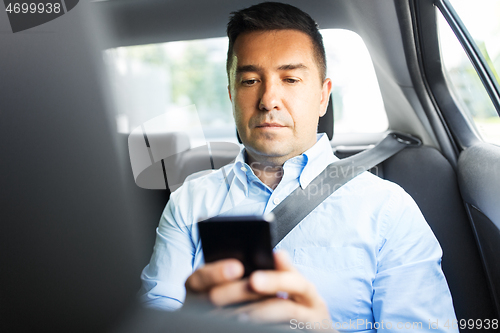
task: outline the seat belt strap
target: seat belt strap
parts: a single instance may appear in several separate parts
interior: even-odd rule
[[[374,147],[352,156],[334,162],[329,165],[304,189],[300,186],[296,189],[271,211],[275,215],[275,220],[271,225],[272,246],[273,248],[297,225],[312,211],[334,192],[346,183],[360,174],[368,170],[391,157],[400,151],[407,147],[416,147],[421,145],[421,141],[414,137],[393,132],[390,133]]]

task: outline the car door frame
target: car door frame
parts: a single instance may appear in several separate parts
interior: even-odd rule
[[[448,0],[410,0],[414,22],[416,41],[425,87],[432,101],[435,111],[446,130],[449,141],[454,148],[457,158],[456,170],[461,193],[481,256],[483,266],[488,280],[488,284],[494,303],[494,313],[496,319],[500,318],[500,266],[495,259],[500,253],[500,206],[494,199],[500,197],[500,157],[500,146],[484,142],[464,115],[449,88],[442,65],[437,26],[437,15],[443,15],[459,40],[477,72],[498,114],[500,115],[500,88],[478,47]]]

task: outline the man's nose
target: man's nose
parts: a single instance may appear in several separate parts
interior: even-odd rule
[[[274,109],[280,109],[280,105],[279,86],[276,82],[270,80],[265,82],[262,86],[261,96],[259,106],[259,110],[264,111],[270,111]]]

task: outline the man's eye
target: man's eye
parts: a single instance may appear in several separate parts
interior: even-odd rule
[[[294,84],[300,81],[298,79],[290,78],[286,78],[284,81],[287,83]]]
[[[248,80],[244,80],[243,79],[242,84],[246,86],[250,86],[256,83],[258,81],[255,79],[250,79]]]

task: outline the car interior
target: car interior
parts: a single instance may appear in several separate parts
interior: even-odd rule
[[[79,3],[71,12],[45,24],[15,34],[11,33],[6,13],[0,14],[0,128],[2,160],[0,164],[0,266],[2,270],[0,288],[0,332],[38,331],[119,332],[264,331],[255,327],[182,311],[174,314],[142,309],[137,300],[141,270],[148,262],[153,250],[156,227],[171,193],[185,181],[219,168],[235,159],[240,147],[236,142],[213,141],[194,149],[183,135],[159,135],[145,131],[118,133],[116,126],[117,103],[113,95],[102,52],[109,49],[150,44],[224,37],[229,13],[260,2],[251,0],[221,1],[102,0]],[[448,0],[321,0],[310,1],[286,0],[311,15],[322,29],[345,29],[356,33],[364,42],[371,58],[387,118],[387,130],[375,133],[334,133],[335,104],[331,97],[327,114],[319,120],[318,133],[327,132],[334,154],[342,159],[370,148],[390,132],[409,134],[422,140],[422,146],[405,149],[377,166],[372,172],[401,186],[417,203],[443,249],[442,267],[451,291],[457,319],[500,319],[500,174],[500,145],[484,140],[464,112],[443,68],[437,21],[442,14],[465,42],[471,40]],[[470,46],[467,50],[469,57],[477,60],[475,67],[493,104],[495,117],[500,117],[500,89],[477,48]],[[176,147],[174,156],[148,155],[154,147]],[[465,325],[460,332],[482,330]]]

